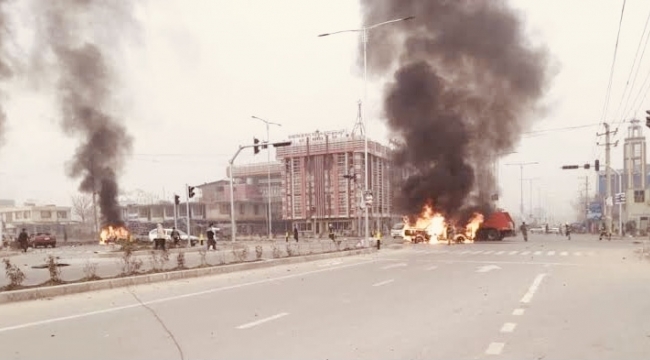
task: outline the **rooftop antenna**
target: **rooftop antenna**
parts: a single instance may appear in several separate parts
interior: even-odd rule
[[[358,102],[358,112],[352,132],[353,137],[356,137],[357,135],[362,136],[365,134],[365,128],[363,122],[361,110],[361,107],[362,103],[360,99]]]

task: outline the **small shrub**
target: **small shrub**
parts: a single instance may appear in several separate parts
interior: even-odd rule
[[[259,260],[262,258],[263,252],[263,247],[261,245],[257,245],[255,248],[256,255],[256,259]]]
[[[199,250],[200,260],[200,267],[204,267],[208,266],[206,257],[207,255],[207,250],[205,249],[201,249]]]
[[[235,260],[235,261],[239,262],[243,262],[247,260],[248,256],[248,247],[245,247],[241,249],[232,249],[232,253]]]
[[[287,253],[289,257],[293,256],[297,255],[296,254],[292,246],[291,245],[287,245],[286,248]]]
[[[273,244],[272,250],[272,254],[273,258],[277,258],[276,259],[281,257],[281,251],[278,246],[274,245]]]
[[[141,268],[143,264],[142,260],[138,259],[133,256],[133,246],[131,242],[124,242],[122,246],[123,254],[121,258],[122,271],[121,275],[130,275],[138,273]]]
[[[5,265],[5,274],[11,283],[4,288],[7,289],[14,289],[20,287],[26,278],[26,276],[22,270],[16,265],[11,263],[9,259],[6,258],[2,260]]]
[[[94,263],[89,260],[88,259],[84,265],[83,270],[85,276],[85,280],[97,280],[101,278],[97,275],[97,270],[98,264]]]
[[[167,250],[161,251],[152,250],[150,253],[150,261],[152,268],[154,272],[159,272],[164,270],[165,266],[169,260],[169,253]]]
[[[183,251],[179,251],[176,258],[177,264],[177,269],[186,269],[186,266],[185,255]]]
[[[61,277],[61,271],[60,271],[56,257],[52,255],[48,255],[44,260],[47,266],[48,271],[50,277],[49,282],[53,284],[61,283],[62,281],[60,275]]]

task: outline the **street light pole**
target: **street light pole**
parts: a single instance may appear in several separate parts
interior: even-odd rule
[[[367,201],[370,195],[369,186],[369,164],[367,124],[366,110],[367,104],[367,53],[368,31],[375,28],[392,23],[411,20],[415,18],[412,16],[403,18],[395,19],[367,26],[357,29],[337,31],[330,33],[324,33],[317,36],[321,37],[348,32],[361,32],[363,45],[363,73],[363,98],[362,115],[361,113],[363,127],[364,141],[364,191],[363,195],[365,203],[364,206],[365,230],[365,235],[362,243],[364,246],[370,237],[369,230],[369,209],[372,205],[372,202]]]
[[[538,162],[528,162],[526,163],[517,163],[505,164],[508,166],[519,166],[520,168],[520,214],[522,218],[522,222],[524,218],[525,220],[524,203],[524,194],[523,185],[524,181],[523,176],[523,172],[524,166],[538,164]]]
[[[618,193],[619,195],[622,191],[622,178],[621,173],[610,166],[607,167],[616,174],[618,178]],[[620,237],[622,234],[622,202],[619,201],[618,205],[619,207],[619,212],[618,216],[619,220],[619,226],[618,232]]]
[[[264,122],[266,126],[267,138],[267,179],[268,191],[267,195],[268,207],[267,211],[268,235],[269,240],[273,239],[272,238],[272,222],[271,199],[271,159],[270,157],[271,149],[269,145],[270,143],[270,133],[269,126],[272,125],[281,126],[281,124],[268,121],[258,117],[252,115],[252,118]]]

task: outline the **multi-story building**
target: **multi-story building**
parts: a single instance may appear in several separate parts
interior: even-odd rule
[[[316,132],[315,133],[301,134],[290,136],[291,146],[277,148],[277,159],[282,163],[282,216],[301,231],[319,234],[326,232],[330,224],[339,231],[358,232],[362,227],[364,199],[363,193],[365,178],[364,140],[362,136],[343,131]],[[370,228],[379,230],[388,228],[394,219],[392,211],[392,194],[391,181],[395,175],[389,160],[390,148],[373,141],[368,142],[369,176],[369,188],[372,192],[373,200],[369,210]]]
[[[46,231],[55,233],[62,232],[61,227],[74,223],[71,219],[71,207],[59,206],[50,204],[46,205],[38,205],[34,203],[26,203],[22,206],[14,206],[0,207],[0,220],[4,225],[7,232],[13,233],[24,227],[30,232],[44,232]]]
[[[612,207],[614,225],[618,223],[619,217],[623,223],[633,222],[636,228],[645,232],[650,226],[650,194],[648,186],[650,178],[646,156],[646,142],[642,126],[639,120],[631,120],[628,129],[627,136],[624,140],[623,152],[624,169],[612,169],[610,181],[612,194],[625,193],[625,203],[621,207],[620,213],[618,205]],[[604,203],[606,195],[606,171],[602,169],[599,173],[598,190],[598,197]]]

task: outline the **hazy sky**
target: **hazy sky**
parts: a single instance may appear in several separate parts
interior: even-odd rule
[[[355,63],[358,37],[351,33],[318,39],[317,34],[361,26],[359,5],[354,0],[150,0],[137,7],[138,31],[123,34],[129,45],[116,67],[120,85],[115,91],[115,103],[134,140],[134,153],[120,179],[123,190],[142,189],[171,199],[173,192],[182,193],[184,183],[197,184],[225,178],[225,166],[239,144],[251,143],[253,136],[265,138],[265,126],[250,117],[254,115],[283,124],[270,130],[272,139],[282,139],[294,133],[352,128],[363,83]],[[595,171],[561,171],[560,165],[604,160],[604,149],[595,145],[603,110],[621,9],[622,0],[519,0],[510,2],[523,13],[532,42],[546,44],[554,58],[557,74],[546,99],[547,113],[536,121],[531,134],[525,135],[515,152],[501,160],[500,175],[503,207],[518,213],[520,197],[519,168],[504,164],[535,161],[540,165],[526,167],[524,178],[538,178],[533,182],[534,204],[541,203],[559,216],[573,216],[571,204],[585,182],[579,178],[590,175],[590,190],[594,190]],[[67,178],[63,169],[79,141],[62,133],[50,90],[36,91],[19,80],[1,85],[8,118],[5,147],[0,148],[0,198],[33,199],[45,203],[69,204],[70,196],[76,192],[78,181]],[[641,60],[635,86],[630,90],[635,74],[635,68],[627,90],[632,96],[624,113],[623,95],[650,8],[648,0],[627,0],[606,120],[617,122],[632,116],[643,118],[644,109],[650,109],[650,100],[641,86],[650,70],[650,49]],[[388,138],[381,116],[382,82],[369,84],[369,132],[373,138],[384,140]],[[28,36],[19,36],[12,41],[12,53],[19,57],[28,47]],[[265,161],[266,156],[244,153],[237,162]],[[612,151],[614,167],[622,167],[622,145]],[[585,125],[579,129],[542,132],[536,131]],[[524,196],[526,208],[529,202],[529,187],[526,181]],[[622,140],[627,128],[623,124],[617,138]],[[370,36],[369,57],[375,40]],[[20,24],[14,32],[25,32]]]

